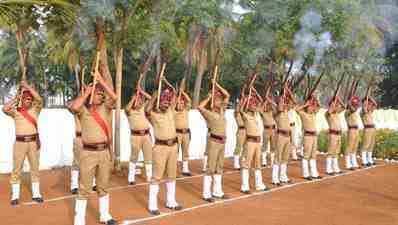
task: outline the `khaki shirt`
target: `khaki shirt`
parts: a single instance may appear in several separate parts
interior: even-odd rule
[[[10,116],[14,119],[15,125],[15,131],[16,135],[30,135],[38,133],[38,131],[35,126],[20,113],[19,113],[15,107],[11,111],[6,113],[6,114]],[[34,99],[32,103],[32,107],[31,107],[27,110],[28,114],[32,116],[38,123],[38,118],[40,113],[43,106],[43,102],[42,99],[36,100],[38,99]]]
[[[80,119],[78,115],[74,115],[75,127],[75,132],[81,132],[82,130],[81,123]]]
[[[88,108],[84,104],[76,114],[80,119],[82,131],[82,137],[83,143],[97,143],[108,142],[107,135],[91,114]],[[109,135],[111,136],[112,129],[111,128],[112,110],[105,106],[105,102],[99,106],[98,105],[96,110],[100,116],[106,123],[108,127]]]
[[[252,112],[241,112],[245,127],[248,136],[259,136],[261,135],[260,128],[257,122],[256,118],[256,114]]]
[[[243,120],[242,117],[241,113],[236,111],[234,113],[234,117],[236,121],[238,127],[243,127],[245,125]]]
[[[275,119],[274,119],[272,110],[268,111],[262,111],[260,112],[263,122],[264,125],[268,126],[272,126],[276,124]]]
[[[150,128],[150,124],[146,116],[145,115],[145,108],[146,104],[142,104],[141,106],[136,109],[130,109],[125,111],[129,122],[130,128],[130,129],[137,130],[145,130]]]
[[[211,133],[215,135],[224,136],[226,135],[226,125],[225,112],[223,109],[219,112],[212,111],[205,109],[200,111],[205,120],[206,120],[208,128],[209,128],[210,132]]]
[[[177,136],[176,132],[175,119],[175,110],[170,108],[165,112],[159,112],[151,111],[150,114],[150,120],[152,124],[154,131],[154,135],[156,139],[165,140],[173,139]]]
[[[300,110],[298,111],[297,111],[300,117],[302,122],[303,130],[308,131],[316,131],[316,114],[314,113],[308,113],[304,110]]]
[[[358,126],[358,117],[356,112],[352,112],[346,111],[345,114],[345,116],[348,126]]]
[[[286,131],[290,131],[291,129],[288,113],[287,111],[281,111],[283,112],[278,112],[275,117],[278,129],[284,130]]]
[[[362,113],[362,118],[364,126],[365,125],[374,125],[373,116],[371,112],[367,112],[369,113]]]
[[[185,129],[189,128],[189,110],[187,109],[185,109],[181,111],[176,111],[175,114],[175,118],[176,128],[179,129]]]
[[[341,131],[341,124],[339,116],[339,113],[331,113],[326,112],[325,114],[329,127],[329,129],[337,131]]]

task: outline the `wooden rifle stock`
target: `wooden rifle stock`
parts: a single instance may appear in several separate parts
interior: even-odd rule
[[[163,63],[160,73],[158,77],[159,78],[158,91],[157,100],[156,109],[159,110],[160,100],[160,96],[162,88],[162,82],[163,78],[166,65],[166,63]]]
[[[101,51],[97,51],[96,57],[96,61],[94,75],[93,84],[90,97],[90,102],[89,100],[90,106],[93,102],[94,95],[96,84],[97,86],[97,75],[99,71],[100,52]]]

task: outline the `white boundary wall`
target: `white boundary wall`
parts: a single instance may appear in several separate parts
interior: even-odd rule
[[[49,169],[62,166],[71,165],[73,155],[72,150],[74,134],[74,120],[72,115],[65,109],[43,109],[39,118],[39,130],[42,146],[40,152],[40,169]],[[12,154],[13,144],[15,140],[15,130],[13,120],[0,111],[0,135],[1,139],[0,152],[0,173],[9,173],[12,169]],[[191,159],[198,159],[202,158],[206,145],[207,127],[205,121],[198,111],[192,110],[190,113],[190,127],[192,134],[192,139],[190,147],[190,155]],[[388,128],[398,130],[398,110],[379,110],[374,114],[377,128]],[[227,122],[227,139],[225,157],[232,157],[235,144],[235,135],[237,128],[233,115],[233,110],[227,110],[226,114]],[[127,119],[124,113],[122,113],[121,130],[121,161],[128,161],[130,156],[130,131]],[[317,121],[318,130],[328,129],[328,127],[323,113],[319,113],[317,117]],[[296,114],[297,143],[300,143],[301,129],[301,122]],[[28,164],[26,159],[24,166],[24,171],[28,170]],[[345,129],[344,119],[342,114],[342,123]],[[261,124],[261,120],[258,116],[258,123]]]

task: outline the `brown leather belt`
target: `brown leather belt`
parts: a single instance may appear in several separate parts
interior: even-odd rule
[[[238,129],[241,130],[245,129],[245,127],[243,126],[239,126]]]
[[[279,129],[278,128],[277,133],[285,136],[290,136],[290,131],[286,130]]]
[[[254,136],[248,135],[247,134],[246,139],[248,142],[259,143],[261,142],[261,137],[259,136]]]
[[[177,133],[184,134],[189,134],[190,133],[190,129],[188,128],[177,128],[176,131]]]
[[[158,145],[171,146],[175,146],[173,145],[177,144],[177,138],[173,138],[171,139],[163,140],[159,139],[155,139],[155,144]]]
[[[329,129],[329,134],[337,135],[341,135],[341,130],[337,130]]]
[[[357,127],[359,126],[348,126],[348,129],[354,129],[354,130],[359,128]]]
[[[371,129],[375,128],[375,125],[374,124],[370,124],[368,125],[364,125],[364,128],[367,129]]]
[[[38,134],[33,134],[31,135],[16,135],[16,141],[21,142],[34,142],[38,140]]]
[[[210,137],[216,142],[221,144],[225,144],[226,142],[226,137],[224,136],[212,134],[210,134]]]
[[[143,136],[148,135],[150,134],[150,130],[148,129],[139,130],[135,130],[131,129],[131,135],[136,136]]]
[[[81,137],[82,136],[82,132],[75,132],[75,136],[77,137]]]
[[[99,143],[83,143],[83,149],[89,151],[103,151],[108,149],[109,145],[107,142],[103,142]]]
[[[315,131],[311,131],[305,130],[304,132],[304,136],[316,136],[317,134],[317,132]]]
[[[276,129],[276,125],[264,125],[264,129]]]

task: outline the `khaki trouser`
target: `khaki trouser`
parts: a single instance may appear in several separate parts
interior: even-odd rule
[[[250,169],[253,162],[255,170],[256,169],[261,169],[261,143],[257,143],[248,141],[246,141],[243,153],[242,154],[242,167],[246,169]]]
[[[140,150],[144,151],[143,152],[144,160],[145,164],[151,164],[152,162],[152,143],[150,135],[139,136],[137,135],[131,135],[131,152],[130,161],[134,163],[136,163],[138,160]]]
[[[111,157],[109,149],[107,149],[100,151],[88,151],[83,148],[79,155],[80,167],[80,173],[79,188],[78,199],[87,199],[91,191],[94,177],[96,178],[97,193],[98,193],[100,197],[104,196],[108,194],[109,182],[112,165]]]
[[[349,129],[348,132],[348,139],[347,146],[345,154],[355,154],[358,148],[359,144],[359,130],[357,129]]]
[[[341,150],[341,135],[331,134],[329,134],[328,137],[328,148],[327,150],[328,156],[332,157],[336,157],[337,158]]]
[[[286,136],[282,134],[277,134],[276,147],[276,163],[279,164],[287,164],[289,159],[289,151],[291,147],[291,138],[290,136]]]
[[[82,142],[81,138],[74,138],[73,143],[73,157],[72,166],[72,170],[79,170],[79,154],[82,148]]]
[[[14,144],[13,165],[13,169],[11,174],[10,183],[12,184],[16,184],[20,183],[23,166],[25,158],[26,156],[28,159],[30,168],[31,182],[39,182],[39,170],[40,152],[37,148],[37,144],[35,141],[31,142],[22,142],[16,141]]]
[[[268,145],[270,146],[270,152],[273,153],[275,152],[276,133],[275,129],[264,129],[263,136],[263,146],[262,150],[263,152],[267,151]]]
[[[177,133],[178,146],[178,150],[180,147],[182,151],[182,157],[183,161],[188,161],[189,159],[189,149],[191,134],[189,133]]]
[[[238,129],[238,130],[236,134],[236,146],[234,151],[234,155],[240,155],[242,151],[244,143],[245,143],[246,135],[246,130],[244,129]]]
[[[362,146],[362,151],[372,152],[375,146],[376,133],[376,129],[374,128],[368,128],[364,129],[363,141]]]
[[[170,180],[175,180],[176,178],[177,162],[177,154],[178,150],[177,148],[177,144],[176,144],[172,146],[160,145],[155,145],[153,148],[153,178],[156,180],[160,180],[162,179],[165,172],[166,172],[167,178]]]
[[[310,160],[311,159],[316,159],[317,143],[317,136],[304,135],[303,141],[304,155],[304,159]]]
[[[208,158],[208,162],[206,170],[206,174],[210,175],[217,174],[222,174],[223,170],[224,162],[224,158],[225,144],[218,143],[214,141],[209,138],[208,144],[207,147]]]

